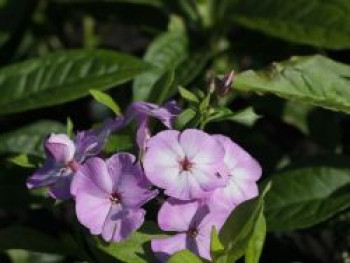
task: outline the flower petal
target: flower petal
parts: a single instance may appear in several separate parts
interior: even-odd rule
[[[27,183],[28,190],[29,189],[38,188],[42,187],[47,186],[56,182],[59,177],[61,173],[61,169],[60,167],[56,167],[52,160],[48,159],[41,168],[38,169],[32,176],[28,178]]]
[[[66,164],[73,159],[73,158],[75,151],[75,147],[73,142],[69,139],[67,135],[63,134],[52,134],[46,139],[45,144],[45,149],[48,155],[56,162],[62,164]]]
[[[79,222],[85,226],[90,230],[91,234],[97,235],[102,233],[105,222],[109,211],[111,207],[111,203],[109,199],[83,192],[79,192],[75,199],[76,203],[76,212]]]
[[[180,232],[187,231],[191,224],[192,220],[196,213],[199,206],[198,201],[184,201],[173,198],[168,198],[168,200],[164,202],[158,213],[158,224],[161,229],[165,231],[175,231]]]
[[[72,196],[70,192],[70,187],[72,180],[73,174],[71,173],[72,174],[61,176],[60,176],[56,182],[52,185],[50,187],[48,192],[51,197],[55,199],[62,200],[67,200],[71,198]]]
[[[123,209],[121,205],[113,205],[110,210],[104,224],[103,228],[102,237],[108,242],[112,241],[117,242],[123,241],[139,228],[140,228],[144,221],[145,212],[143,209],[131,210],[127,210]]]
[[[198,164],[210,164],[215,165],[223,160],[224,156],[224,150],[221,144],[217,142],[217,140],[211,136],[200,130],[192,129],[188,129],[181,133],[180,138],[180,144],[186,156],[197,165]]]
[[[102,159],[94,157],[96,158],[91,158],[84,163],[79,169],[75,175],[71,187],[71,191],[72,195],[77,195],[80,190],[87,192],[94,195],[98,195],[102,194],[107,195],[111,194],[113,191],[113,185],[112,180],[109,174],[106,163]]]
[[[186,239],[187,235],[183,233],[181,233],[168,238],[156,239],[152,240],[151,243],[151,248],[157,258],[160,262],[166,262],[170,256],[177,252],[181,250],[186,249]]]

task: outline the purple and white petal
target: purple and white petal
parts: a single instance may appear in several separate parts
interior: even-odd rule
[[[45,144],[45,149],[48,156],[49,157],[53,159],[56,163],[62,164],[66,164],[70,161],[73,160],[73,157],[75,153],[75,147],[73,142],[69,139],[67,135],[63,134],[52,134],[46,139]]]
[[[167,261],[171,255],[181,250],[186,249],[186,243],[187,235],[184,233],[180,233],[171,237],[159,239],[153,239],[151,242],[151,248],[157,259],[162,263]]]
[[[47,186],[52,184],[56,182],[59,177],[61,173],[62,169],[61,167],[56,167],[52,160],[51,159],[47,159],[43,166],[37,170],[34,174],[27,179],[27,185],[28,189],[38,188]]]

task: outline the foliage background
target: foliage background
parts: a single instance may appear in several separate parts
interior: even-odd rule
[[[25,179],[34,169],[20,167],[12,162],[24,164],[27,156],[31,163],[40,163],[43,152],[41,144],[47,132],[65,132],[67,116],[73,121],[75,130],[87,129],[114,115],[111,111],[88,96],[90,88],[109,89],[109,93],[124,110],[131,100],[146,100],[161,103],[173,95],[185,105],[174,87],[180,84],[191,90],[207,88],[210,73],[223,74],[234,69],[238,74],[232,93],[220,102],[235,112],[251,106],[260,118],[251,112],[245,118],[244,124],[227,120],[208,124],[206,128],[209,132],[226,134],[246,148],[262,165],[265,178],[273,178],[273,186],[266,198],[266,213],[268,233],[260,262],[349,262],[350,241],[349,186],[350,119],[347,115],[350,111],[350,68],[349,64],[350,32],[350,3],[346,0],[301,0],[293,1],[271,0],[262,1],[252,0],[201,0],[197,1],[119,0],[0,0],[0,152],[1,156],[0,193],[0,262],[75,262],[83,259],[98,262],[118,261],[147,260],[142,255],[132,259],[128,252],[136,247],[141,255],[148,246],[142,243],[158,231],[149,226],[137,237],[137,241],[120,248],[106,247],[88,238],[78,225],[73,226],[69,205],[54,204],[39,191],[29,193],[25,187]],[[133,143],[128,130],[111,138],[104,153],[133,149]],[[72,74],[60,80],[68,62],[76,58],[78,62]],[[40,57],[48,61],[36,60],[20,66],[9,66],[15,63]],[[115,51],[134,56],[121,59]],[[50,69],[49,63],[60,63],[64,64]],[[47,56],[55,51],[63,52],[53,57]],[[83,70],[89,62],[92,66],[84,74]],[[291,56],[312,56],[290,60]],[[80,49],[75,53],[64,53],[71,49]],[[150,213],[148,220],[155,220],[155,214]],[[96,74],[102,74],[101,79],[93,79]],[[257,73],[250,70],[265,70]],[[22,152],[28,155],[18,157]]]

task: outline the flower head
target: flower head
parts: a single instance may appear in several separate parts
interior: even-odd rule
[[[206,205],[203,204],[199,201],[183,201],[172,198],[169,198],[162,206],[158,215],[158,223],[160,228],[165,231],[174,231],[178,233],[172,237],[152,240],[151,247],[157,258],[162,262],[166,262],[169,256],[180,250],[188,249],[200,256],[209,260],[210,260],[210,236],[213,225],[219,230],[227,217],[225,215],[218,213],[211,213]]]
[[[45,141],[46,160],[43,166],[34,173],[27,181],[27,186],[29,189],[49,186],[49,195],[54,198],[63,200],[71,198],[70,190],[70,186],[73,174],[77,171],[81,163],[83,163],[87,158],[98,154],[101,150],[110,132],[118,126],[120,126],[122,121],[118,119],[113,121],[107,120],[100,129],[83,131],[78,133],[74,141],[70,140],[66,134],[50,134]]]
[[[150,139],[147,144],[147,149],[144,157],[143,164],[147,178],[155,185],[164,189],[167,195],[183,200],[189,200],[195,198],[201,198],[207,195],[209,191],[226,184],[227,180],[226,173],[223,167],[224,148],[216,139],[200,130],[193,129],[189,129],[182,132],[172,130],[162,131]]]
[[[258,189],[256,181],[261,177],[262,171],[261,167],[257,161],[248,153],[228,137],[221,135],[214,135],[213,137],[224,147],[225,151],[224,162],[229,175],[228,178],[228,182],[226,186],[221,188],[215,189],[209,197],[209,207],[220,207],[230,213],[234,207],[247,200],[256,197],[258,194]]]
[[[89,159],[83,164],[74,177],[71,187],[71,193],[75,196],[77,217],[81,223],[90,229],[91,234],[97,235],[101,234],[106,241],[120,241],[125,239],[133,232],[141,226],[144,220],[145,211],[140,207],[158,194],[156,190],[149,190],[150,184],[144,176],[140,165],[136,163],[133,155],[125,153],[119,153],[114,155],[106,161],[95,157]]]

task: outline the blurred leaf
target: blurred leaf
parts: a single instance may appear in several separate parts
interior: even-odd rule
[[[114,100],[110,95],[101,91],[95,90],[90,90],[90,94],[94,97],[95,100],[101,103],[110,109],[118,116],[122,113],[121,112],[120,108]]]
[[[235,89],[245,91],[253,91],[259,94],[272,93],[283,98],[311,104],[337,111],[342,111],[350,113],[350,92],[349,88],[350,82],[350,66],[330,60],[331,59],[317,55],[316,56],[294,57],[287,61],[272,64],[269,69],[262,71],[246,71],[237,75],[235,81]]]
[[[5,67],[0,70],[0,84],[2,88],[2,95],[0,98],[0,114],[5,114],[18,112],[65,103],[87,95],[90,89],[106,90],[130,80],[140,73],[146,70],[146,66],[142,62],[135,58],[127,55],[105,50],[76,50],[72,51],[65,51],[59,52]]]
[[[240,111],[234,112],[232,111],[228,108],[216,108],[214,111],[207,120],[208,123],[211,122],[231,121],[239,123],[248,126],[253,126],[260,116],[255,113],[253,108],[249,107]]]
[[[117,3],[138,4],[147,5],[148,5],[156,7],[162,7],[163,5],[163,1],[161,0],[54,0],[54,2],[63,3],[85,3],[98,2]]]
[[[195,126],[198,121],[197,118],[197,112],[194,110],[190,108],[188,108],[180,113],[177,117],[175,121],[175,128],[178,130],[182,130],[186,128],[193,127]]]
[[[0,250],[13,249],[22,249],[39,252],[60,254],[64,254],[65,250],[60,243],[56,237],[50,236],[36,230],[22,226],[13,225],[13,226],[6,228],[0,229]]]
[[[309,227],[319,223],[329,218],[339,212],[350,207],[350,168],[339,166],[335,164],[329,165],[322,160],[323,164],[312,167],[309,162],[309,167],[292,168],[278,173],[268,179],[272,181],[273,187],[267,195],[265,199],[265,214],[269,231],[286,231]]]
[[[74,125],[72,121],[69,117],[67,117],[66,130],[67,136],[70,138],[72,138],[73,135]]]
[[[175,74],[174,70],[170,70],[166,72],[165,72],[161,78],[155,83],[150,93],[149,100],[151,102],[153,102],[159,105],[163,104],[174,92],[176,92],[175,78]]]
[[[126,263],[135,263],[156,262],[152,252],[150,248],[150,240],[154,238],[165,237],[165,235],[158,229],[157,225],[151,222],[146,222],[141,228],[140,230],[136,232],[130,237],[126,240],[122,242],[116,243],[105,244],[98,240],[96,246],[102,251],[110,255],[115,258],[114,263],[116,259]]]
[[[266,220],[263,214],[264,213],[261,213],[256,223],[254,231],[248,245],[245,256],[245,263],[259,263],[259,261],[264,244],[266,235]]]
[[[7,253],[13,263],[62,263],[64,259],[64,256],[55,254],[51,254],[34,252],[29,251],[20,249],[12,249],[7,251]]]
[[[177,252],[168,259],[167,263],[202,263],[203,261],[197,256],[190,251],[186,249]]]
[[[218,233],[214,225],[212,228],[211,234],[210,249],[211,257],[214,262],[217,262],[218,258],[222,255],[224,254],[224,249],[225,249],[221,242],[219,238]]]
[[[310,134],[309,133],[308,122],[308,116],[310,113],[314,108],[314,106],[312,105],[296,101],[287,101],[283,109],[282,118],[285,122],[297,128],[306,135]]]
[[[199,100],[195,94],[181,86],[179,86],[178,89],[181,97],[190,102],[195,103],[199,103]]]
[[[22,154],[26,154],[39,156],[43,156],[44,152],[43,146],[43,142],[46,136],[51,133],[65,133],[66,129],[65,126],[57,122],[51,121],[40,121],[38,122],[21,128],[12,132],[6,133],[0,135],[0,154],[15,153]]]
[[[229,6],[225,12],[226,17],[229,16],[232,20],[241,25],[270,35],[276,37],[302,44],[306,44],[324,48],[339,49],[350,48],[350,20],[349,16],[350,8],[350,1],[346,0],[333,0],[329,1],[311,0],[296,0],[292,1],[270,0],[265,0],[263,3],[258,0],[235,0],[231,1],[227,1]]]
[[[262,216],[264,207],[264,197],[270,188],[270,184],[267,184],[263,191],[261,192],[260,196],[253,199],[247,201],[237,206],[226,221],[223,227],[221,228],[219,236],[221,241],[225,248],[225,253],[228,258],[228,262],[234,262],[244,255],[250,243],[252,238],[255,237],[255,231],[259,218]]]
[[[103,151],[108,154],[112,154],[116,152],[123,151],[128,151],[132,149],[134,145],[134,139],[131,133],[127,133],[122,133],[112,134],[110,135]]]
[[[34,168],[35,166],[34,164],[30,162],[27,155],[25,154],[21,154],[14,157],[7,159],[14,164],[15,164],[21,167],[28,168]]]
[[[148,62],[153,65],[154,65],[154,69],[137,77],[134,82],[133,88],[134,100],[137,101],[148,101],[153,87],[158,80],[162,77],[164,73],[170,70],[176,69],[177,66],[187,58],[188,46],[188,40],[186,34],[181,30],[179,31],[170,31],[162,34],[157,37],[151,44],[148,48],[144,57],[144,61]]]

